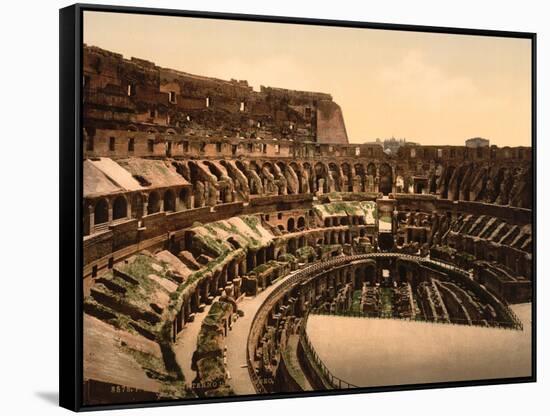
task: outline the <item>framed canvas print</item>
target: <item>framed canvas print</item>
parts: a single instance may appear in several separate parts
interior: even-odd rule
[[[74,410],[181,404],[535,381],[535,116],[535,33],[526,33],[87,5],[76,5],[60,10],[60,195],[60,363],[60,403]]]

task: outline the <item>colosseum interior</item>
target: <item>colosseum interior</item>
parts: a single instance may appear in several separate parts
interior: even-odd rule
[[[532,156],[531,147],[487,147],[402,145],[394,155],[378,144],[350,144],[348,140],[342,110],[329,94],[263,87],[257,92],[245,81],[213,79],[163,68],[147,61],[85,45],[83,60],[83,158],[84,400],[86,404],[121,403],[205,397],[368,387],[339,373],[322,352],[317,335],[308,332],[308,322],[351,322],[352,328],[362,328],[361,322],[450,330],[471,330],[505,337],[504,344],[530,332],[530,322],[521,319],[514,306],[531,303],[532,249]]]

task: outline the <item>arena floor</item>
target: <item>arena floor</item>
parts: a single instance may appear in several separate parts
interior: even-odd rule
[[[524,331],[458,325],[411,322],[394,319],[377,319],[312,315],[308,319],[307,332],[319,356],[333,374],[352,384],[364,387],[406,384],[529,376],[531,369],[531,304],[520,304],[511,306],[523,323]]]

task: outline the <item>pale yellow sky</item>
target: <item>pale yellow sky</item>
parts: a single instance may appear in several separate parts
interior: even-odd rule
[[[258,91],[260,85],[329,93],[342,108],[350,142],[359,143],[394,136],[426,144],[463,145],[466,138],[481,136],[500,146],[531,145],[531,40],[518,39],[315,26],[97,12],[84,12],[84,42],[123,54],[127,58],[134,56],[152,61],[160,66],[223,79],[245,79]]]

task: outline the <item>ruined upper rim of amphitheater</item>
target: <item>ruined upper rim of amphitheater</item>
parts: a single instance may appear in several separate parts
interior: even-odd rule
[[[235,158],[239,157],[294,158],[346,157],[351,158],[477,161],[510,159],[531,161],[530,147],[491,147],[486,139],[478,138],[469,139],[464,147],[443,145],[425,146],[405,141],[391,140],[354,144],[349,143],[342,111],[330,94],[261,86],[257,92],[243,80],[221,80],[160,67],[151,62],[138,58],[124,59],[122,55],[93,46],[83,46],[83,119],[84,157],[114,157]]]

